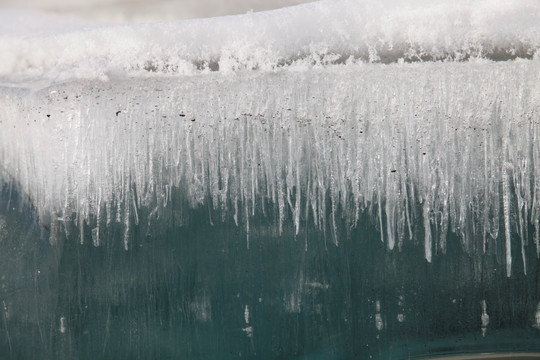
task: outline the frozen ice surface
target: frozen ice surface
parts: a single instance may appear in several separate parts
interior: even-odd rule
[[[337,213],[353,228],[361,215],[369,213],[378,224],[381,240],[392,250],[422,231],[425,257],[430,262],[435,253],[445,252],[448,231],[459,235],[465,248],[472,252],[496,251],[496,244],[504,241],[508,276],[512,271],[513,256],[523,257],[523,270],[530,222],[534,227],[537,251],[540,211],[538,159],[540,155],[539,128],[540,65],[537,61],[521,60],[508,62],[448,63],[331,66],[307,71],[243,72],[233,76],[219,72],[191,76],[78,81],[59,84],[38,90],[2,88],[1,105],[5,114],[0,124],[0,164],[33,202],[43,222],[51,221],[53,230],[69,219],[94,227],[93,241],[98,246],[100,229],[112,222],[138,222],[138,208],[151,208],[156,219],[170,199],[171,188],[182,190],[191,209],[209,206],[211,219],[233,217],[235,222],[249,231],[250,218],[264,213],[267,204],[277,204],[280,230],[284,221],[292,221],[297,231],[308,222],[326,231],[336,245],[345,234],[337,225]],[[511,254],[512,244],[518,242],[521,254]],[[126,232],[125,247],[129,248],[129,236]]]

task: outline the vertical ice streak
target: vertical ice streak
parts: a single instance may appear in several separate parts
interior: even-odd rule
[[[482,336],[485,336],[487,332],[487,328],[489,324],[490,320],[490,318],[488,314],[487,313],[487,305],[485,300],[482,300],[481,305],[482,309],[481,320],[481,326]]]
[[[430,219],[429,218],[430,214],[430,210],[428,202],[424,199],[423,209],[424,231],[425,236],[424,241],[424,248],[425,258],[430,264],[432,260],[432,239]]]
[[[505,163],[502,170],[503,174],[502,182],[503,194],[503,212],[504,216],[505,238],[506,262],[506,268],[507,276],[510,277],[512,272],[512,265],[511,242],[510,215],[510,204],[511,200],[509,175],[508,172],[511,171],[511,164]]]
[[[379,332],[383,330],[384,326],[383,318],[381,314],[381,307],[380,300],[376,300],[375,309],[376,313],[375,314],[375,326],[376,328]]]
[[[60,333],[64,334],[67,331],[66,320],[65,316],[61,316],[59,320],[59,329]]]

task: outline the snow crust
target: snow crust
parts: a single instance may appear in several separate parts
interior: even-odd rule
[[[81,81],[59,84],[37,91],[19,88],[1,88],[0,105],[4,114],[0,122],[0,164],[30,198],[43,219],[51,219],[51,230],[71,221],[94,228],[94,244],[100,244],[100,229],[116,222],[126,225],[125,247],[129,248],[129,226],[138,222],[140,208],[151,209],[150,222],[155,220],[170,201],[173,188],[184,193],[188,208],[207,206],[215,221],[230,216],[249,232],[251,217],[264,214],[270,203],[276,205],[279,229],[285,221],[293,221],[297,230],[309,223],[327,230],[337,245],[344,228],[354,227],[362,216],[369,215],[381,230],[381,239],[389,249],[400,248],[404,241],[423,239],[426,260],[445,250],[448,233],[455,233],[470,252],[501,251],[505,254],[508,275],[519,248],[525,272],[528,240],[534,237],[538,251],[540,208],[540,62],[520,60],[510,62],[397,64],[387,65],[362,64],[314,69],[308,72],[277,71],[273,73],[251,72],[238,76],[216,73],[180,77]],[[529,223],[535,228],[534,236],[529,235]]]
[[[434,1],[324,0],[271,11],[209,19],[201,19],[161,23],[122,25],[102,25],[76,22],[49,15],[9,11],[0,11],[0,81],[7,83],[38,78],[62,81],[75,78],[104,79],[119,75],[133,76],[155,73],[190,75],[208,71],[233,72],[244,70],[272,71],[279,67],[290,66],[302,69],[325,64],[346,63],[357,61],[390,63],[399,61],[466,60],[472,58],[503,60],[519,57],[534,58],[540,45],[540,2],[533,0]]]

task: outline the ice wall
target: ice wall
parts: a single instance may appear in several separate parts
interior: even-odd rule
[[[410,239],[423,241],[427,262],[438,252],[445,252],[448,233],[458,234],[465,248],[473,253],[504,250],[508,276],[518,255],[525,271],[530,226],[534,227],[534,240],[539,253],[540,198],[538,127],[540,99],[538,49],[540,45],[540,5],[535,1],[425,2],[360,2],[343,0],[318,2],[275,11],[220,18],[165,23],[113,26],[74,22],[53,16],[15,12],[0,12],[0,108],[0,166],[5,176],[18,185],[39,212],[42,223],[52,230],[51,243],[62,223],[76,222],[81,230],[79,241],[101,243],[102,229],[114,222],[125,224],[124,247],[129,250],[130,226],[138,223],[140,207],[153,209],[150,221],[169,205],[172,190],[184,193],[188,208],[179,211],[179,221],[187,221],[181,212],[206,206],[213,222],[230,217],[249,231],[251,217],[265,214],[269,204],[277,205],[280,232],[285,221],[293,221],[297,233],[304,224],[316,224],[336,245],[346,232],[340,222],[354,228],[359,218],[367,214],[378,224],[382,240],[390,250]],[[93,227],[91,240],[84,238],[83,226]]]
[[[52,230],[71,220],[94,227],[93,239],[79,239],[100,244],[100,229],[113,222],[126,223],[125,247],[129,249],[129,222],[138,222],[138,208],[153,208],[156,219],[169,200],[172,187],[185,193],[189,208],[207,207],[214,221],[232,216],[238,224],[249,229],[250,217],[265,214],[265,204],[278,204],[280,223],[293,220],[297,230],[307,222],[322,228],[337,245],[344,231],[337,223],[344,221],[352,228],[362,214],[369,214],[377,223],[387,248],[401,247],[404,240],[423,238],[426,259],[430,262],[435,252],[445,252],[448,231],[458,234],[465,248],[472,252],[496,251],[497,244],[504,244],[508,276],[511,272],[513,257],[522,257],[524,264],[530,222],[534,227],[537,252],[540,214],[539,131],[540,63],[524,60],[510,62],[446,63],[335,66],[307,71],[252,72],[234,76],[217,73],[188,77],[69,82],[37,91],[3,88],[1,101],[4,114],[0,124],[0,163],[32,201],[44,221],[50,217]],[[522,254],[510,253],[518,243]]]

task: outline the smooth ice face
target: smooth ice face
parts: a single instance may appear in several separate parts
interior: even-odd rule
[[[353,228],[361,215],[369,213],[378,224],[382,239],[390,250],[422,231],[426,260],[431,261],[434,252],[445,251],[448,231],[457,234],[470,252],[494,251],[498,244],[504,244],[508,276],[512,271],[512,248],[519,244],[524,271],[528,223],[534,224],[537,247],[540,214],[539,183],[539,62],[523,60],[497,63],[444,63],[338,66],[306,72],[283,71],[271,73],[256,72],[233,76],[218,73],[188,77],[77,82],[57,85],[38,91],[4,88],[1,105],[6,114],[0,131],[0,164],[31,199],[45,223],[50,216],[52,230],[76,214],[78,223],[93,226],[93,242],[100,245],[100,228],[114,222],[126,223],[125,247],[129,249],[129,221],[138,222],[138,208],[153,208],[152,217],[158,218],[162,208],[167,206],[173,187],[185,194],[187,207],[194,209],[209,205],[209,217],[216,219],[232,217],[249,231],[251,216],[264,213],[268,203],[277,205],[280,230],[284,221],[293,221],[297,232],[306,222],[328,230],[336,245],[345,234],[337,224],[343,221]]]
[[[482,58],[504,60],[517,57],[530,58],[534,57],[540,45],[540,4],[533,0],[491,1],[377,1],[327,0],[271,11],[219,18],[148,24],[110,26],[87,23],[78,24],[54,17],[6,11],[0,13],[0,81],[7,83],[39,78],[60,81],[76,78],[94,79],[120,75],[142,75],[150,73],[183,74],[196,74],[209,71],[232,72],[255,69],[269,72],[285,65],[303,69],[326,64],[360,62],[383,62],[441,60],[465,60],[471,58]]]

